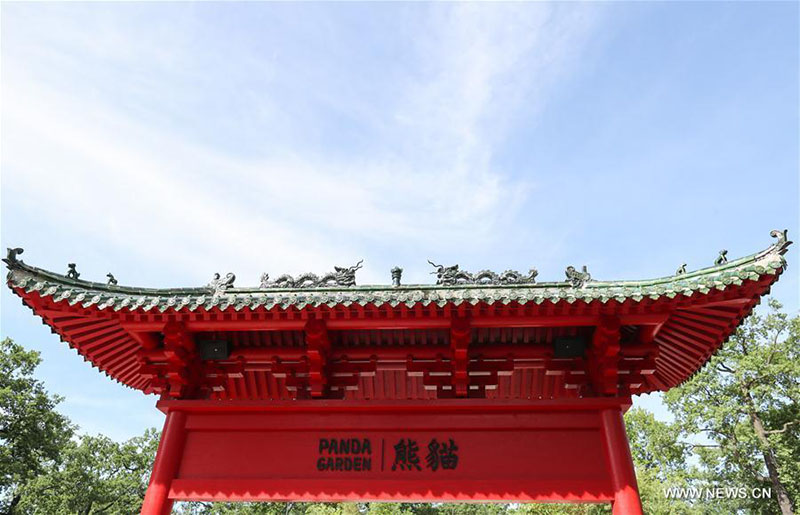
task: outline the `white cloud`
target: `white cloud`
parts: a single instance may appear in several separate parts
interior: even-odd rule
[[[6,202],[29,206],[41,216],[51,218],[53,232],[79,226],[83,234],[143,257],[157,253],[162,263],[175,270],[197,270],[198,276],[230,263],[233,254],[242,273],[255,278],[263,266],[276,271],[325,270],[333,263],[356,259],[374,245],[407,250],[420,260],[422,251],[463,246],[465,239],[491,245],[501,219],[506,221],[536,179],[516,176],[493,164],[494,153],[520,113],[530,116],[581,45],[592,26],[581,10],[557,12],[544,5],[441,4],[419,13],[422,24],[408,37],[416,66],[400,75],[400,83],[389,85],[402,93],[390,104],[350,96],[330,97],[315,83],[308,97],[344,113],[351,107],[355,122],[376,130],[368,154],[354,148],[330,154],[297,138],[277,142],[267,158],[232,150],[230,145],[213,145],[192,137],[194,127],[177,128],[163,121],[197,120],[184,110],[204,97],[190,86],[195,79],[201,87],[231,80],[222,91],[232,94],[249,70],[259,70],[265,91],[242,86],[263,126],[250,121],[253,132],[268,124],[271,131],[300,134],[304,125],[322,121],[323,113],[302,113],[297,106],[283,107],[269,88],[277,73],[274,57],[221,40],[213,62],[217,77],[198,76],[198,57],[190,53],[199,40],[194,16],[166,31],[163,20],[148,28],[141,14],[125,25],[131,10],[81,10],[79,19],[69,19],[70,9],[45,12],[16,20],[30,25],[31,33],[4,40],[2,163]],[[125,88],[126,95],[104,97],[103,84]],[[176,99],[178,107],[159,101],[161,78],[166,99]],[[84,70],[99,84],[95,91],[79,73]],[[365,280],[387,280],[373,271],[365,270]],[[129,83],[113,74],[115,64]],[[315,77],[302,69],[301,78]],[[191,101],[178,99],[182,90]]]

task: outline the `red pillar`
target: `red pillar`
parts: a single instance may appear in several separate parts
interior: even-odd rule
[[[615,495],[613,503],[613,515],[642,515],[642,508],[633,464],[621,410],[615,409],[606,409],[601,412],[602,423],[605,436],[606,447]]]
[[[177,474],[184,446],[186,414],[181,411],[169,411],[166,417],[149,484],[141,510],[141,515],[165,515],[171,512],[173,501],[168,495],[172,481]]]

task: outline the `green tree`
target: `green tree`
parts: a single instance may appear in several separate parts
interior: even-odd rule
[[[645,512],[653,514],[685,514],[704,513],[704,508],[693,505],[685,500],[667,498],[664,493],[666,489],[672,488],[699,487],[698,480],[700,472],[689,463],[693,448],[692,444],[680,440],[680,429],[676,424],[656,420],[653,414],[641,408],[633,408],[626,413],[625,420],[627,433],[635,466],[640,494]]]
[[[45,472],[26,484],[23,488],[18,510],[23,513],[70,514],[111,513],[138,513],[141,507],[158,443],[159,433],[151,428],[145,434],[122,443],[118,443],[104,436],[82,436],[78,442],[72,441],[64,448],[61,461],[48,466]]]
[[[66,417],[57,412],[54,407],[63,399],[47,392],[42,383],[33,377],[34,369],[42,362],[38,352],[25,350],[22,346],[7,338],[0,341],[0,513],[12,513],[20,501],[22,490],[45,471],[47,467],[58,462],[62,450],[68,443],[75,429]]]
[[[730,511],[746,509],[750,513],[773,513],[778,508],[782,514],[792,514],[798,498],[800,434],[800,318],[788,319],[777,302],[770,300],[770,310],[766,315],[754,314],[747,318],[730,339],[692,379],[665,394],[666,405],[674,415],[681,430],[688,433],[705,435],[714,444],[695,449],[704,472],[704,480],[711,485],[743,486],[747,488],[771,487],[774,504],[753,498],[746,500],[727,500]]]

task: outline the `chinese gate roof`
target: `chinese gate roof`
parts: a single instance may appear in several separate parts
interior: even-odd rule
[[[221,359],[216,370],[197,380],[202,396],[225,398],[246,396],[293,398],[312,387],[302,382],[309,372],[308,353],[292,358],[306,363],[287,372],[297,383],[258,388],[258,378],[247,384],[248,363],[259,360],[272,363],[260,372],[284,380],[286,371],[275,373],[287,348],[309,348],[308,322],[316,319],[338,334],[326,339],[327,368],[344,361],[352,377],[343,392],[365,391],[364,378],[375,377],[352,368],[353,346],[368,360],[378,360],[393,347],[411,363],[422,347],[445,349],[444,354],[431,354],[441,368],[453,367],[453,319],[469,319],[468,348],[510,343],[496,356],[512,363],[499,377],[514,377],[516,357],[535,348],[540,350],[541,366],[527,368],[564,379],[548,388],[550,395],[596,395],[598,388],[585,371],[602,323],[612,316],[620,326],[622,345],[613,368],[625,365],[626,353],[641,366],[625,369],[620,373],[633,381],[614,383],[632,393],[667,389],[683,381],[703,364],[753,308],[787,266],[783,256],[789,244],[785,231],[772,231],[775,242],[765,250],[729,262],[723,250],[712,267],[686,272],[684,264],[673,275],[642,281],[594,281],[588,271],[568,267],[565,282],[537,282],[535,269],[526,275],[511,271],[501,274],[485,271],[474,274],[452,267],[437,266],[437,284],[400,285],[400,269],[392,270],[395,285],[355,285],[355,267],[340,268],[328,275],[283,276],[272,282],[265,273],[260,287],[235,287],[233,273],[202,287],[161,289],[120,286],[109,273],[109,284],[81,280],[73,263],[66,276],[27,265],[19,257],[22,249],[9,249],[7,282],[10,288],[68,343],[91,362],[122,383],[149,392],[185,392],[171,388],[168,369],[175,360],[159,361],[159,352],[166,344],[166,324],[183,324],[188,333],[228,340],[239,362]],[[558,338],[579,336],[591,341],[587,355],[568,360],[553,356],[552,346]],[[433,383],[414,386],[425,396],[446,394],[453,385]],[[479,356],[467,359],[468,374],[484,377],[485,348]],[[495,395],[502,380],[487,390],[487,385],[477,380],[480,395]],[[422,345],[410,344],[392,331],[404,331]],[[381,331],[354,342],[357,331]],[[259,359],[251,356],[256,348],[270,347]],[[490,334],[503,329],[517,331],[504,337]],[[530,387],[529,395],[541,395],[542,385]],[[323,380],[329,392],[336,381]],[[515,386],[524,398],[526,386]]]

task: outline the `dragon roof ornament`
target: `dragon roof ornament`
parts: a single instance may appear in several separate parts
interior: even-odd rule
[[[295,289],[329,287],[336,286],[351,287],[356,285],[355,274],[362,266],[363,260],[361,260],[353,266],[347,267],[334,266],[334,271],[326,274],[320,277],[312,273],[304,273],[294,277],[288,274],[281,275],[274,281],[269,281],[269,274],[263,273],[260,279],[260,288],[264,289],[275,288],[290,288]]]
[[[447,285],[449,286],[463,284],[492,285],[534,284],[538,272],[535,268],[531,268],[526,276],[516,270],[507,270],[499,274],[489,270],[482,270],[474,274],[460,269],[458,264],[448,266],[438,265],[428,259],[428,263],[437,269],[430,273],[437,276],[437,285]]]

